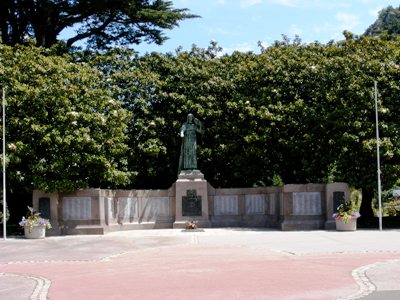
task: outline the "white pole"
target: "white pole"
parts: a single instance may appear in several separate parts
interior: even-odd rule
[[[375,99],[376,122],[376,128],[377,148],[377,163],[378,183],[378,202],[379,208],[378,212],[379,222],[379,230],[382,231],[382,214],[381,193],[381,180],[380,159],[380,140],[379,136],[378,117],[378,96],[377,85],[377,81],[374,81]]]
[[[2,94],[2,102],[3,110],[2,108],[3,128],[3,178],[3,239],[5,240],[7,239],[6,226],[6,222],[7,220],[6,215],[7,211],[6,190],[6,164],[5,147],[6,143],[5,142],[5,115],[6,117],[5,110],[5,90],[3,87]]]

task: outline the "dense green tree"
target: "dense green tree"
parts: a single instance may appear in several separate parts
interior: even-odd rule
[[[363,35],[370,36],[376,36],[384,34],[391,36],[392,35],[396,35],[400,34],[400,8],[393,8],[391,5],[386,8],[381,10],[379,13],[378,19],[371,25],[367,29]]]
[[[25,189],[29,191],[33,188],[52,191],[57,190],[64,191],[87,187],[112,187],[129,183],[134,174],[128,171],[126,156],[127,149],[126,138],[126,129],[130,114],[122,107],[120,102],[112,98],[105,85],[106,81],[100,72],[83,63],[72,63],[64,57],[54,56],[50,52],[33,47],[18,46],[13,48],[0,44],[0,81],[6,89],[7,99],[7,117],[6,122],[9,183],[12,190]]]
[[[292,42],[284,40],[262,50],[261,54],[237,52],[220,57],[217,45],[212,45],[207,49],[194,48],[189,51],[178,51],[175,55],[155,53],[141,57],[116,49],[113,55],[105,54],[90,60],[107,76],[115,94],[135,116],[129,126],[130,164],[133,169],[138,170],[138,176],[133,186],[148,187],[168,187],[176,178],[177,162],[181,142],[177,133],[188,112],[193,113],[205,123],[207,133],[200,139],[199,166],[214,186],[229,187],[250,186],[256,183],[272,184],[274,175],[279,175],[285,183],[329,182],[335,180],[343,180],[364,191],[363,213],[366,217],[372,213],[371,202],[376,185],[376,148],[373,90],[374,79],[379,82],[381,105],[382,165],[384,186],[389,187],[395,183],[399,172],[399,143],[397,118],[398,85],[399,41],[363,37],[357,38],[349,35],[345,41],[324,45],[317,43],[305,45],[298,39]]]
[[[2,42],[8,45],[25,44],[26,36],[36,39],[36,46],[50,47],[58,41],[59,35],[65,28],[72,28],[76,32],[66,40],[66,45],[70,48],[76,41],[86,40],[89,46],[101,49],[106,49],[116,44],[125,45],[138,44],[142,42],[161,44],[167,39],[163,31],[178,26],[178,22],[188,18],[192,18],[197,16],[188,13],[188,9],[174,9],[171,1],[157,0],[98,0],[94,1],[88,0],[84,1],[72,0],[1,0],[0,5],[0,33]]]
[[[394,42],[371,38],[359,38],[339,43],[335,50],[336,54],[330,60],[330,73],[335,74],[332,81],[335,85],[331,91],[335,106],[329,114],[329,118],[333,127],[331,138],[334,142],[332,146],[336,148],[338,155],[333,162],[333,172],[335,180],[343,180],[358,188],[363,188],[363,201],[361,211],[364,220],[372,216],[371,201],[377,188],[376,145],[375,129],[375,110],[373,92],[374,80],[378,81],[380,92],[380,122],[381,140],[382,175],[384,188],[388,188],[395,183],[399,166],[399,137],[397,131],[398,126],[396,118],[388,117],[388,112],[399,114],[395,104],[398,100],[398,83],[399,41]]]
[[[92,52],[86,52],[84,57],[79,58],[87,61],[101,71],[107,79],[108,88],[115,98],[120,100],[124,107],[131,112],[132,117],[129,121],[127,132],[129,149],[128,154],[129,167],[138,171],[138,176],[130,186],[138,188],[165,188],[171,185],[176,176],[176,170],[173,151],[175,150],[174,136],[170,122],[165,121],[170,110],[158,112],[154,109],[160,96],[159,90],[161,85],[160,74],[151,69],[153,63],[157,65],[156,61],[145,63],[146,58],[140,58],[132,51],[117,48],[104,54]],[[173,109],[173,101],[169,109]]]
[[[4,220],[3,213],[3,192],[1,188],[0,193],[1,191],[0,200],[0,224],[3,224],[3,218]],[[7,206],[6,211],[6,215],[5,219],[6,221],[8,220],[10,216],[9,211]]]
[[[344,181],[364,191],[362,213],[365,219],[372,215],[371,200],[376,190],[376,146],[373,83],[378,80],[381,141],[382,179],[385,189],[396,183],[400,170],[400,143],[398,122],[400,43],[399,39],[359,37],[346,33],[346,40],[325,45],[317,43],[303,44],[299,39],[278,41],[272,45],[261,49],[261,54],[235,52],[229,55],[220,55],[219,48],[214,42],[206,49],[194,47],[188,51],[177,50],[175,54],[152,53],[141,57],[130,50],[118,48],[105,52],[86,51],[62,58],[54,58],[49,51],[45,52],[7,48],[9,52],[3,64],[7,67],[3,77],[11,87],[15,103],[33,101],[32,108],[34,119],[24,115],[30,132],[21,131],[15,124],[13,130],[25,139],[26,148],[11,161],[17,166],[26,166],[24,176],[39,176],[34,183],[44,183],[46,178],[56,178],[55,182],[81,178],[74,167],[75,158],[89,167],[84,180],[73,186],[121,186],[139,188],[167,188],[176,180],[181,139],[178,132],[188,113],[192,113],[205,123],[206,132],[199,140],[199,168],[214,187],[240,187],[258,184],[271,185],[280,177],[285,183],[300,183]],[[94,97],[99,100],[81,109],[89,110],[87,124],[95,124],[97,109],[89,107],[101,107],[106,99],[116,99],[122,116],[117,113],[120,122],[105,130],[118,130],[111,136],[116,139],[108,152],[94,146],[92,161],[86,162],[80,154],[93,148],[66,142],[66,138],[54,139],[60,145],[47,151],[53,155],[60,152],[63,159],[54,159],[56,166],[48,167],[46,136],[41,127],[28,125],[34,121],[38,124],[46,124],[45,131],[59,130],[62,136],[69,136],[68,126],[74,126],[76,108],[71,108],[70,102]],[[92,168],[98,156],[103,161],[117,162],[112,166],[119,172],[111,176],[107,168]],[[65,107],[63,113],[55,114],[57,120],[48,121],[49,106],[36,106],[43,102],[55,107]],[[72,139],[84,141],[86,129],[82,128]],[[57,63],[60,59],[60,70],[56,67],[48,68],[49,62]],[[102,108],[105,112],[97,117],[110,116],[110,108]],[[138,176],[128,184],[132,174],[127,172],[127,168]],[[59,77],[73,85],[72,91]],[[16,72],[12,73],[12,65],[17,61]],[[96,133],[95,126],[84,125]],[[19,110],[15,108],[11,113],[18,116]],[[38,121],[40,112],[47,114]],[[64,168],[65,172],[55,172],[56,177],[52,172]],[[118,180],[112,180],[116,174],[121,174]],[[39,52],[36,62],[31,58]],[[95,144],[105,137],[99,135]],[[19,144],[15,143],[16,149],[22,149]]]
[[[256,183],[272,184],[274,175],[279,175],[285,183],[329,182],[336,180],[343,180],[364,191],[363,214],[366,218],[372,214],[371,202],[376,185],[376,147],[373,93],[372,89],[374,80],[379,82],[381,105],[382,166],[384,187],[389,187],[396,182],[399,172],[399,143],[397,117],[398,88],[399,41],[371,38],[356,38],[348,33],[345,41],[324,45],[316,43],[304,45],[298,38],[291,43],[286,39],[263,49],[261,54],[235,52],[231,55],[219,56],[217,45],[213,44],[207,49],[194,48],[189,51],[178,51],[175,55],[154,53],[143,57],[122,54],[109,58],[105,67],[100,63],[97,67],[109,74],[111,86],[119,86],[114,90],[116,98],[121,99],[136,118],[130,124],[130,166],[139,172],[134,186],[149,187],[159,186],[168,187],[176,178],[177,162],[181,142],[177,133],[188,112],[193,113],[203,121],[206,127],[206,134],[200,139],[199,166],[213,186],[228,187],[251,186]]]

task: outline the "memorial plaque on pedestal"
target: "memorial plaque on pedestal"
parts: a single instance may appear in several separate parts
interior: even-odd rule
[[[197,196],[197,194],[196,190],[187,190],[186,192],[187,196],[182,196],[182,216],[202,216],[202,205],[201,196]]]
[[[341,191],[335,191],[337,192],[333,192],[333,212],[337,212],[337,210],[338,206],[345,202],[345,193]]]
[[[41,217],[46,219],[50,219],[50,198],[44,197],[40,198],[39,199],[39,209],[40,215]]]

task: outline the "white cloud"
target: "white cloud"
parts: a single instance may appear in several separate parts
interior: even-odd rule
[[[377,18],[379,13],[383,8],[384,10],[384,7],[377,7],[369,9],[368,13],[370,14],[368,15],[371,15]]]
[[[235,33],[233,32],[220,27],[200,26],[210,34],[215,35],[234,35]]]
[[[351,30],[356,27],[361,23],[358,15],[341,12],[339,12],[335,15],[336,21],[337,19],[340,23],[340,28],[344,30]]]
[[[318,26],[314,26],[311,30],[317,34],[317,35],[321,35],[326,36],[326,42],[329,40],[336,40],[344,38],[342,32],[347,28],[343,28],[343,24],[336,25],[338,24],[334,25],[333,24],[329,22],[325,22],[325,23]]]
[[[317,25],[312,28],[313,32],[318,33],[318,34],[324,32],[328,31],[330,29],[330,25],[329,23],[325,23],[321,25],[319,24]]]
[[[368,14],[374,17],[378,17],[379,9],[370,9],[368,12]]]
[[[257,4],[263,3],[262,2],[262,0],[240,0],[240,6],[241,8],[245,8],[256,5]]]
[[[361,24],[360,18],[358,15],[341,12],[338,12],[335,16],[335,20],[339,22],[334,22],[328,21],[324,23],[313,27],[312,30],[314,32],[318,35],[324,35],[327,40],[334,40],[343,39],[343,30],[347,30],[351,31]]]
[[[272,0],[269,2],[275,3],[279,5],[292,7],[296,7],[298,4],[298,0]]]
[[[339,0],[333,2],[324,0],[268,0],[269,3],[280,5],[288,7],[320,7],[330,9],[340,7],[347,7],[350,5],[347,1]]]
[[[299,35],[299,37],[302,33],[302,30],[297,26],[299,25],[294,24],[292,25],[291,25],[288,31],[290,35]]]
[[[260,45],[264,48],[266,48],[270,45],[265,41],[260,41]]]
[[[224,53],[231,53],[236,51],[241,52],[245,52],[254,51],[254,48],[256,47],[252,46],[249,42],[243,42],[245,43],[240,43],[230,48],[228,48],[224,47],[223,50]]]

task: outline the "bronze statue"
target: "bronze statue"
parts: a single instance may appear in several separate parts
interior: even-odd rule
[[[197,170],[197,133],[202,134],[204,133],[204,129],[202,123],[196,118],[192,114],[188,114],[186,122],[182,126],[180,131],[180,135],[182,138],[181,150],[179,162],[178,174],[184,170]]]

